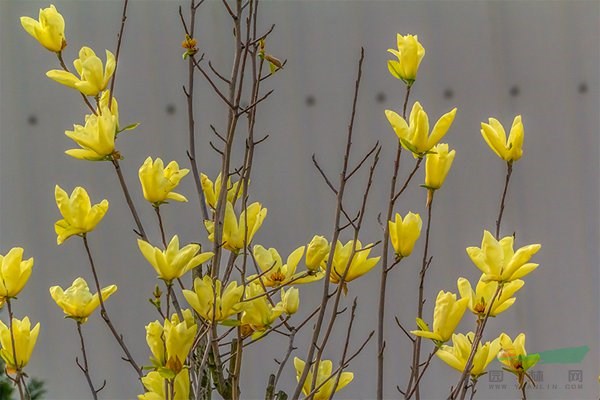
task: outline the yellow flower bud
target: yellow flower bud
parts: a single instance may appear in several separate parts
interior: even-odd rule
[[[98,293],[92,295],[87,283],[82,277],[75,279],[70,287],[64,290],[59,286],[54,286],[49,289],[52,298],[64,312],[66,318],[71,318],[81,323],[85,323],[89,317],[100,304],[100,299]],[[117,285],[111,285],[101,289],[102,300],[105,301],[117,290]]]
[[[524,132],[521,115],[519,115],[514,118],[508,139],[507,139],[505,130],[499,121],[494,118],[489,118],[489,124],[481,123],[481,133],[488,146],[502,159],[508,162],[516,161],[521,158],[523,151],[522,149],[524,137]]]
[[[167,380],[162,376],[160,372],[156,371],[149,372],[146,376],[141,379],[144,386],[148,391],[142,395],[138,395],[138,400],[165,400],[169,399],[178,400],[185,400],[189,399],[189,390],[190,386],[189,373],[188,369],[183,369],[175,376],[173,385],[174,389],[173,398],[171,394],[166,392],[169,385],[166,384]]]
[[[365,250],[359,240],[355,241],[351,240],[343,246],[339,240],[336,245],[330,277],[330,281],[339,285],[347,268],[344,284],[349,282],[365,274],[375,267],[381,257],[368,258],[371,250],[371,244],[367,245]],[[353,248],[355,250],[352,256]]]
[[[417,35],[404,35],[397,34],[397,50],[393,49],[388,49],[388,51],[396,56],[398,60],[388,60],[388,68],[392,76],[403,81],[410,86],[416,79],[419,66],[425,54],[425,50],[419,41]]]
[[[434,309],[433,331],[430,331],[426,323],[417,317],[417,323],[421,330],[410,331],[415,335],[433,340],[437,345],[441,345],[450,339],[461,320],[467,307],[468,299],[464,298],[457,300],[456,294],[449,292],[444,292],[442,289],[438,294]]]
[[[427,114],[419,102],[415,102],[411,111],[408,122],[398,114],[391,110],[385,110],[386,116],[394,131],[398,137],[403,147],[412,152],[414,157],[422,158],[444,137],[452,124],[456,114],[456,107],[438,119],[430,134],[429,129],[429,119]]]
[[[328,254],[329,256],[330,246],[326,238],[322,236],[315,235],[309,244],[307,249],[306,256],[306,264],[308,269],[312,271],[316,271],[320,269]]]
[[[55,223],[55,231],[57,235],[57,244],[62,244],[65,240],[74,235],[80,235],[92,231],[103,218],[108,209],[109,205],[108,200],[103,200],[98,204],[91,206],[91,202],[88,194],[84,188],[80,187],[76,187],[73,191],[70,197],[63,189],[56,185],[55,190],[55,197],[57,206],[63,218]]]
[[[327,400],[331,398],[333,393],[337,392],[345,387],[353,380],[354,376],[353,372],[342,372],[340,375],[337,387],[335,385],[336,377],[331,378],[333,372],[333,364],[331,360],[321,360],[318,365],[315,386],[319,388],[314,394],[314,400]],[[311,388],[315,369],[313,365],[310,369],[302,389],[303,393],[307,396],[312,393]],[[306,363],[297,357],[294,357],[294,365],[296,372],[298,382],[303,373]]]
[[[65,131],[65,135],[77,143],[82,149],[72,149],[65,151],[66,154],[78,159],[93,161],[111,160],[115,150],[115,138],[117,131],[117,118],[107,107],[103,107],[102,114],[96,115],[94,114],[86,115],[84,126],[75,124],[72,131]]]
[[[38,322],[32,330],[29,318],[26,317],[21,320],[14,318],[12,320],[12,336],[9,327],[4,324],[4,322],[0,321],[0,357],[4,360],[7,371],[11,373],[15,373],[22,370],[28,363],[36,343],[39,333],[40,325]],[[14,353],[13,350],[13,335],[14,337]]]
[[[285,305],[283,301],[274,306],[269,302],[262,286],[258,283],[252,283],[246,287],[246,291],[245,295],[247,300],[244,304],[244,311],[241,318],[241,323],[245,326],[248,331],[253,332],[252,337],[255,340],[264,335],[271,325],[285,310]]]
[[[509,371],[513,373],[517,376],[519,387],[522,388],[525,383],[525,379],[527,376],[527,371],[535,365],[540,360],[540,354],[534,354],[528,355],[525,348],[525,342],[526,338],[524,333],[519,334],[513,342],[507,334],[502,333],[498,339],[500,343],[501,349],[498,354],[497,358],[506,368]]]
[[[192,307],[207,323],[220,322],[240,312],[242,308],[241,298],[244,292],[244,287],[239,285],[234,281],[230,282],[222,293],[222,283],[218,279],[214,281],[210,276],[206,275],[202,279],[196,278],[194,282],[194,290],[183,290],[183,295],[187,301]]]
[[[286,291],[282,287],[281,294],[281,301],[283,305],[284,310],[287,315],[292,315],[296,313],[299,307],[299,301],[300,303],[299,294],[299,289],[291,287]]]
[[[221,188],[221,174],[218,175],[214,183],[209,179],[207,175],[201,173],[201,184],[204,195],[207,203],[212,209],[216,209],[217,205],[218,198]],[[227,201],[235,205],[235,200],[242,194],[241,189],[238,191],[239,182],[232,183],[230,177],[227,181]]]
[[[538,244],[527,245],[514,252],[513,248],[514,236],[508,236],[503,238],[499,241],[495,239],[491,233],[485,230],[480,248],[476,247],[469,247],[465,250],[473,262],[485,275],[481,278],[485,282],[489,281],[508,282],[522,278],[537,268],[540,264],[529,263],[530,258],[539,251],[542,245]]]
[[[26,32],[36,39],[41,45],[50,51],[55,52],[59,52],[66,47],[65,32],[65,23],[63,17],[57,10],[53,4],[49,7],[44,9],[40,9],[39,14],[39,20],[37,21],[32,18],[25,16],[20,18],[21,23]]]
[[[461,334],[452,334],[452,340],[453,346],[442,345],[436,353],[436,355],[451,367],[461,372],[464,371],[471,352],[472,345],[474,341],[474,333],[470,331],[467,335]],[[500,341],[498,338],[490,342],[486,342],[485,344],[479,343],[473,359],[472,367],[469,374],[475,379],[484,374],[486,369],[490,362],[494,360],[500,350]]]
[[[31,274],[35,259],[31,258],[24,260],[23,259],[24,248],[16,247],[10,250],[5,256],[0,255],[0,308],[6,300],[17,296],[25,286]]]
[[[496,293],[499,283],[495,281],[484,281],[482,276],[478,282],[474,292],[469,281],[464,278],[459,278],[457,283],[459,292],[462,298],[468,298],[468,308],[475,314],[482,318],[488,313],[489,306]],[[492,318],[505,311],[514,304],[516,298],[512,296],[524,285],[524,281],[520,280],[515,280],[508,283],[504,284],[499,296],[495,300],[489,314]]]
[[[96,96],[107,87],[116,67],[115,57],[110,51],[106,50],[106,64],[104,68],[102,62],[92,49],[88,47],[82,47],[79,52],[79,58],[74,60],[73,64],[80,77],[79,79],[73,74],[69,72],[61,70],[52,70],[45,73],[49,78],[54,80],[59,83],[78,90],[83,94],[87,96]]]
[[[222,241],[224,248],[236,253],[240,250],[246,247],[262,224],[267,214],[267,209],[262,207],[260,203],[256,202],[249,205],[246,210],[241,212],[238,223],[232,203],[227,202],[225,213]],[[209,234],[208,239],[214,242],[214,221],[205,220],[205,226]],[[246,223],[248,224],[246,229]]]
[[[409,212],[404,219],[397,212],[395,215],[395,221],[388,221],[390,240],[397,256],[398,257],[408,257],[412,252],[415,244],[420,235],[422,226],[422,221],[420,215]]]
[[[163,332],[163,325],[157,320],[150,323],[146,326],[146,341],[150,350],[152,354],[151,360],[152,364],[156,367],[160,367],[164,366],[166,362],[165,351],[165,346]]]
[[[157,158],[153,161],[151,157],[148,157],[139,170],[139,178],[143,190],[144,198],[156,206],[166,202],[168,200],[172,200],[182,202],[187,202],[187,199],[182,195],[173,191],[178,185],[182,178],[189,174],[189,169],[180,169],[177,161],[171,161],[165,169],[162,158]]]
[[[448,145],[444,143],[441,143],[431,149],[431,153],[427,154],[426,160],[425,183],[425,187],[431,190],[435,190],[440,189],[444,182],[453,162],[455,155],[455,150],[449,151]]]
[[[211,252],[199,253],[201,247],[197,244],[189,244],[180,249],[178,236],[175,235],[170,242],[165,250],[153,246],[144,240],[138,239],[138,245],[140,250],[149,263],[151,264],[157,273],[159,278],[169,283],[174,279],[179,278],[192,269],[200,265],[210,259],[215,254]]]

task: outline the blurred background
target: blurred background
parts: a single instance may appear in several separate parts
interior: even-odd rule
[[[269,215],[253,242],[278,249],[283,256],[320,233],[331,238],[335,199],[310,162],[313,152],[331,178],[339,174],[360,48],[364,46],[366,55],[355,128],[354,161],[378,141],[384,145],[361,239],[364,243],[376,242],[382,236],[376,215],[384,211],[397,140],[384,115],[385,108],[401,112],[404,87],[387,72],[388,49],[396,46],[396,32],[417,34],[426,51],[408,106],[419,99],[432,120],[458,106],[456,119],[445,139],[457,152],[455,164],[434,202],[430,254],[434,257],[426,285],[425,320],[431,320],[433,302],[439,289],[456,291],[456,278],[464,276],[475,282],[480,274],[466,255],[465,247],[479,245],[484,228],[493,231],[506,167],[491,151],[480,136],[479,123],[494,115],[507,127],[521,113],[525,129],[524,157],[515,164],[503,224],[504,236],[516,232],[516,247],[539,242],[544,247],[533,259],[541,266],[527,278],[514,307],[489,323],[484,339],[490,340],[503,331],[513,336],[525,331],[530,353],[586,345],[590,350],[581,364],[543,364],[534,368],[538,386],[528,392],[531,399],[594,399],[598,397],[599,352],[599,149],[600,3],[596,1],[261,1],[260,30],[277,25],[267,44],[268,51],[288,64],[263,86],[276,91],[260,108],[256,136],[271,135],[257,150],[250,198],[268,207]],[[82,120],[86,111],[77,93],[46,78],[45,71],[59,67],[56,59],[21,28],[19,16],[36,16],[47,2],[0,0],[0,254],[18,245],[36,260],[31,280],[15,304],[15,313],[41,322],[41,335],[27,372],[46,381],[48,399],[89,398],[87,384],[74,362],[80,350],[74,323],[64,318],[47,291],[51,285],[68,286],[78,276],[92,279],[82,244],[74,238],[58,248],[52,224],[60,217],[53,198],[55,183],[70,191],[77,185],[85,186],[93,200],[109,199],[110,212],[89,238],[103,286],[114,282],[120,289],[107,303],[110,315],[140,364],[148,361],[144,326],[158,317],[148,301],[155,284],[155,273],[138,252],[131,218],[111,164],[78,161],[63,154],[74,145],[63,133]],[[187,62],[182,62],[180,43],[184,36],[178,14],[179,1],[131,1],[119,65],[116,89],[122,125],[140,121],[139,129],[123,134],[118,143],[124,174],[151,240],[160,242],[153,208],[144,202],[136,172],[148,154],[188,166],[186,107],[182,86],[187,80]],[[416,313],[417,282],[423,243],[419,242],[413,255],[391,273],[387,306],[386,398],[399,398],[395,385],[405,386],[411,345],[394,323],[393,314],[410,327]],[[68,45],[63,54],[69,66],[83,44],[92,47],[104,60],[104,48],[114,51],[122,6],[122,1],[55,1],[65,19]],[[94,380],[108,382],[100,397],[108,399],[133,398],[141,391],[129,366],[120,360],[121,351],[97,314],[84,326]],[[216,68],[229,74],[232,57],[231,22],[220,1],[207,1],[198,9],[197,44]],[[226,119],[225,108],[206,82],[197,76],[196,121],[200,170],[213,178],[221,167],[217,155],[209,146],[211,124],[223,131]],[[244,356],[243,399],[263,399],[268,375],[278,368],[272,358],[284,356],[287,338],[275,336],[249,347]],[[179,189],[191,202],[162,207],[168,235],[179,234],[183,242],[207,242],[190,173]],[[377,269],[350,285],[346,305],[357,295],[360,304],[351,346],[357,347],[375,327],[380,274]],[[338,395],[338,399],[370,399],[375,397],[376,345],[373,339],[350,367],[356,379]],[[515,380],[494,361],[478,386],[478,399],[516,399]],[[443,399],[459,373],[435,359],[421,391],[424,399]],[[395,211],[425,213],[425,192],[420,171]],[[300,316],[317,306],[322,285],[302,287]],[[342,349],[346,315],[325,357],[334,359]],[[349,192],[349,208],[358,204],[365,175],[353,179]],[[296,376],[291,362],[281,378],[282,389],[293,390]],[[308,330],[299,335],[295,356],[305,357]],[[405,154],[400,171],[405,178],[414,161]],[[466,331],[475,325],[471,315],[466,315],[460,330]]]

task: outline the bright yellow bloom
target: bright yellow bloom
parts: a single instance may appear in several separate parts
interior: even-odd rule
[[[107,107],[103,107],[101,115],[90,114],[85,116],[85,125],[74,125],[73,131],[65,131],[65,135],[77,143],[82,149],[69,149],[64,153],[78,159],[93,161],[111,160],[115,150],[115,138],[117,131],[117,118]]]
[[[146,341],[150,350],[152,354],[151,361],[153,365],[158,368],[164,366],[166,362],[165,346],[163,332],[163,324],[157,320],[150,323],[145,327],[146,331]]]
[[[360,241],[356,241],[356,245],[352,239],[344,245],[338,240],[335,249],[330,277],[330,281],[339,284],[347,268],[347,273],[343,283],[349,282],[365,274],[375,267],[381,257],[368,258],[373,244],[366,245],[364,250]],[[354,255],[350,261],[354,249]]]
[[[221,188],[221,180],[222,182],[221,174],[218,175],[214,183],[209,179],[207,175],[201,173],[201,184],[204,195],[207,203],[212,209],[216,209],[219,195]],[[239,182],[231,183],[230,177],[227,182],[227,201],[234,204],[236,199],[242,195],[241,187],[239,191],[238,190]]]
[[[96,96],[107,87],[116,67],[115,57],[110,51],[106,50],[106,64],[103,70],[103,63],[91,48],[87,47],[82,47],[79,52],[79,58],[74,60],[73,64],[80,78],[69,72],[61,70],[52,70],[47,72],[46,75],[59,83],[78,90],[86,96]]]
[[[425,54],[425,49],[418,40],[417,35],[404,35],[397,34],[397,50],[393,49],[388,49],[388,51],[396,56],[398,60],[388,60],[388,68],[391,74],[398,79],[400,79],[410,86],[415,81],[420,63]]]
[[[334,391],[335,382],[337,378],[337,374],[334,374],[333,365],[331,360],[321,360],[318,366],[317,371],[316,387],[321,387],[318,391],[315,392],[313,399],[316,400],[327,400],[331,397],[333,393],[337,392],[345,387],[353,380],[354,376],[353,372],[342,372],[337,386]],[[313,379],[313,375],[315,370],[314,365],[309,371],[309,372],[303,386],[303,392],[307,397],[311,392],[311,387]],[[294,366],[296,370],[297,380],[299,381],[303,373],[306,363],[297,357],[294,357]]]
[[[65,32],[65,23],[63,17],[56,9],[54,5],[50,5],[50,7],[39,10],[39,22],[32,18],[24,16],[20,18],[21,23],[24,29],[44,47],[50,51],[55,52],[59,52],[66,47]]]
[[[428,325],[421,319],[417,317],[417,324],[421,330],[410,331],[415,335],[433,340],[438,346],[448,341],[451,337],[462,318],[467,307],[468,299],[464,298],[457,300],[457,296],[453,293],[441,290],[438,294],[434,308],[433,325],[433,331],[430,331]]]
[[[195,323],[188,320],[180,321],[178,316],[175,312],[171,318],[164,321],[164,332],[166,352],[166,367],[177,373],[182,369],[186,361],[188,355],[193,344],[196,332],[198,327]]]
[[[288,256],[286,264],[283,264],[282,259],[278,252],[275,248],[266,249],[260,245],[255,245],[253,249],[253,253],[256,263],[262,272],[260,278],[265,286],[270,287],[275,287],[287,285],[292,283],[299,284],[312,282],[320,279],[324,276],[324,272],[306,272],[296,273],[297,266],[301,259],[304,253],[305,246],[301,246],[295,250]],[[251,281],[258,276],[254,275],[247,278]]]
[[[499,283],[495,281],[484,281],[482,276],[477,284],[474,292],[469,281],[464,278],[459,278],[457,284],[459,292],[462,298],[468,298],[468,308],[482,319],[487,313],[491,302],[496,293]],[[512,306],[516,299],[513,295],[524,285],[524,281],[520,280],[515,280],[503,285],[500,296],[496,298],[493,304],[492,309],[489,315],[493,317],[505,311]]]
[[[299,307],[299,301],[300,303],[299,294],[299,289],[291,287],[286,291],[282,287],[281,292],[281,302],[283,306],[285,313],[290,316],[296,313]]]
[[[6,300],[17,296],[25,286],[31,274],[35,259],[31,258],[24,260],[23,259],[24,248],[16,247],[10,250],[5,256],[0,255],[0,308]]]
[[[168,386],[165,378],[161,376],[160,372],[156,371],[149,372],[146,376],[141,379],[144,387],[149,391],[142,395],[138,395],[138,400],[189,400],[189,388],[190,386],[189,373],[188,369],[183,369],[174,377],[174,395],[171,399],[171,395],[166,393],[166,389]]]
[[[470,331],[467,335],[461,334],[452,334],[452,340],[453,346],[442,345],[436,353],[437,356],[450,366],[461,372],[463,372],[471,352],[472,345],[474,341],[474,333]],[[500,340],[498,338],[490,342],[486,342],[485,344],[479,343],[474,357],[470,374],[475,379],[484,374],[489,363],[495,359],[500,349]]]
[[[274,306],[269,302],[262,286],[258,283],[252,283],[246,287],[246,291],[245,295],[246,299],[253,299],[244,302],[244,311],[241,318],[241,323],[247,333],[253,332],[252,339],[257,339],[264,335],[271,325],[285,310],[285,305],[281,301]]]
[[[38,322],[32,330],[29,317],[25,317],[21,320],[12,318],[12,324],[14,340],[14,345],[16,356],[15,358],[13,351],[13,343],[9,327],[4,324],[4,322],[0,321],[0,357],[4,360],[7,371],[11,373],[15,373],[25,367],[29,361],[37,340],[39,333],[40,325]]]
[[[330,250],[330,246],[326,238],[322,236],[315,235],[309,244],[306,253],[306,259],[305,261],[308,269],[312,271],[316,271],[323,267],[322,265],[328,255]]]
[[[159,279],[169,282],[184,275],[187,272],[210,259],[215,253],[209,252],[197,254],[200,250],[200,245],[196,244],[189,244],[180,249],[178,236],[176,234],[168,245],[166,250],[162,250],[141,239],[138,239],[138,245],[140,250],[144,256],[157,272]]]
[[[103,200],[99,203],[92,206],[89,196],[85,189],[81,187],[76,187],[73,191],[70,197],[63,189],[56,185],[55,190],[55,197],[57,206],[63,218],[55,223],[55,231],[57,235],[57,244],[62,244],[65,240],[74,235],[79,235],[91,232],[102,219],[108,210],[109,204],[107,200]]]
[[[501,349],[497,357],[500,362],[505,366],[508,371],[516,375],[518,380],[519,386],[522,387],[525,382],[525,377],[528,377],[527,371],[539,361],[540,355],[536,354],[527,355],[525,347],[525,340],[526,338],[524,333],[519,334],[513,342],[507,334],[502,333],[499,338]]]
[[[261,203],[255,202],[248,206],[246,210],[241,212],[238,223],[232,203],[228,202],[225,210],[224,225],[222,235],[223,247],[231,251],[236,253],[240,250],[246,247],[247,243],[251,242],[253,237],[262,224],[267,214],[267,209],[262,207]],[[208,239],[214,242],[214,221],[205,220],[205,225],[209,234]],[[246,229],[246,221],[248,225]],[[247,241],[243,240],[247,237]]]
[[[529,263],[530,258],[540,250],[541,244],[534,244],[525,246],[514,252],[513,247],[514,238],[511,236],[504,237],[500,241],[496,240],[492,234],[486,230],[482,238],[481,248],[475,247],[469,247],[465,250],[473,262],[485,275],[481,278],[485,281],[509,282],[518,279],[522,278],[537,268],[539,264]]]
[[[422,221],[420,215],[409,212],[403,219],[399,213],[395,213],[395,221],[388,221],[390,240],[395,251],[397,257],[408,257],[412,252],[415,244],[420,235],[422,226]]]
[[[488,146],[502,159],[508,162],[516,161],[521,158],[523,151],[522,149],[524,137],[524,131],[521,116],[519,115],[514,118],[508,139],[507,139],[505,130],[499,121],[494,118],[489,118],[489,124],[481,123],[481,133]]]
[[[244,286],[238,286],[236,281],[231,281],[222,293],[222,284],[220,280],[213,281],[210,276],[206,275],[202,279],[196,278],[194,282],[194,291],[188,290],[183,290],[183,294],[187,301],[202,318],[208,323],[216,322],[220,322],[227,319],[227,318],[240,312],[242,308],[241,300],[244,290]]]
[[[405,119],[395,112],[391,110],[384,110],[388,120],[404,148],[412,152],[413,156],[421,158],[435,146],[444,136],[452,124],[457,110],[456,108],[445,114],[437,121],[430,135],[429,128],[429,119],[427,114],[419,102],[415,102],[411,111],[408,124]]]
[[[432,148],[431,152],[427,154],[426,159],[425,187],[431,190],[436,190],[441,188],[452,165],[455,155],[455,150],[449,151],[448,144],[440,143]]]
[[[92,295],[86,281],[83,278],[79,277],[75,279],[70,287],[64,290],[59,286],[54,286],[49,289],[51,296],[60,308],[63,309],[66,318],[71,318],[81,323],[85,323],[89,317],[100,304],[100,299],[98,293]],[[102,299],[105,302],[117,289],[117,285],[111,285],[101,289]]]
[[[162,158],[157,158],[153,161],[151,157],[148,157],[139,170],[139,178],[143,191],[144,198],[148,201],[156,206],[166,202],[168,200],[172,200],[182,202],[187,202],[187,199],[182,195],[173,191],[178,185],[181,179],[189,173],[189,169],[180,169],[177,161],[171,161],[165,169]]]

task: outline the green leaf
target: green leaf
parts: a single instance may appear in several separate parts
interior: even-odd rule
[[[241,322],[238,320],[232,319],[228,319],[230,320],[225,320],[221,322],[221,325],[225,326],[229,326],[232,327],[241,325]]]
[[[131,124],[127,126],[122,129],[118,130],[117,133],[118,134],[122,132],[136,129],[140,124],[141,123],[137,122],[132,124]]]

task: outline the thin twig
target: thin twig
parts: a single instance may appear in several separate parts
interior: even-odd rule
[[[9,328],[11,339],[12,352],[14,365],[16,369],[16,374],[15,378],[8,377],[16,384],[18,388],[20,399],[23,400],[27,399],[23,387],[22,374],[21,367],[19,364],[16,349],[13,321],[14,315],[12,309],[11,299],[6,297],[6,302],[8,311],[9,323]]]
[[[122,16],[120,30],[118,34],[118,38],[116,50],[115,55],[115,68],[113,73],[111,82],[110,87],[110,92],[109,99],[108,103],[109,107],[111,106],[113,97],[117,71],[118,64],[121,46],[125,24],[127,18],[126,14],[128,5],[128,0],[124,0]]]
[[[143,240],[148,241],[146,234],[144,230],[140,219],[136,210],[135,206],[131,197],[126,183],[124,179],[118,159],[114,158],[112,161],[112,163],[115,168],[119,181],[121,187],[137,227],[136,234],[142,238]]]
[[[504,188],[499,208],[499,215],[496,221],[496,239],[499,240],[500,236],[500,228],[503,214],[504,210],[506,197],[510,179],[512,172],[512,162],[508,161],[507,164],[507,171]]]
[[[84,339],[81,328],[81,322],[77,321],[77,330],[80,338],[81,348],[83,359],[83,365],[80,364],[76,357],[76,362],[78,366],[85,376],[94,400],[98,398],[97,394],[102,388],[97,390],[94,386],[89,373],[89,369]]]
[[[159,227],[161,235],[162,242],[165,250],[167,249],[167,243],[165,235],[165,232],[162,219],[160,212],[160,206],[154,206],[155,213],[156,213],[159,225]]]

